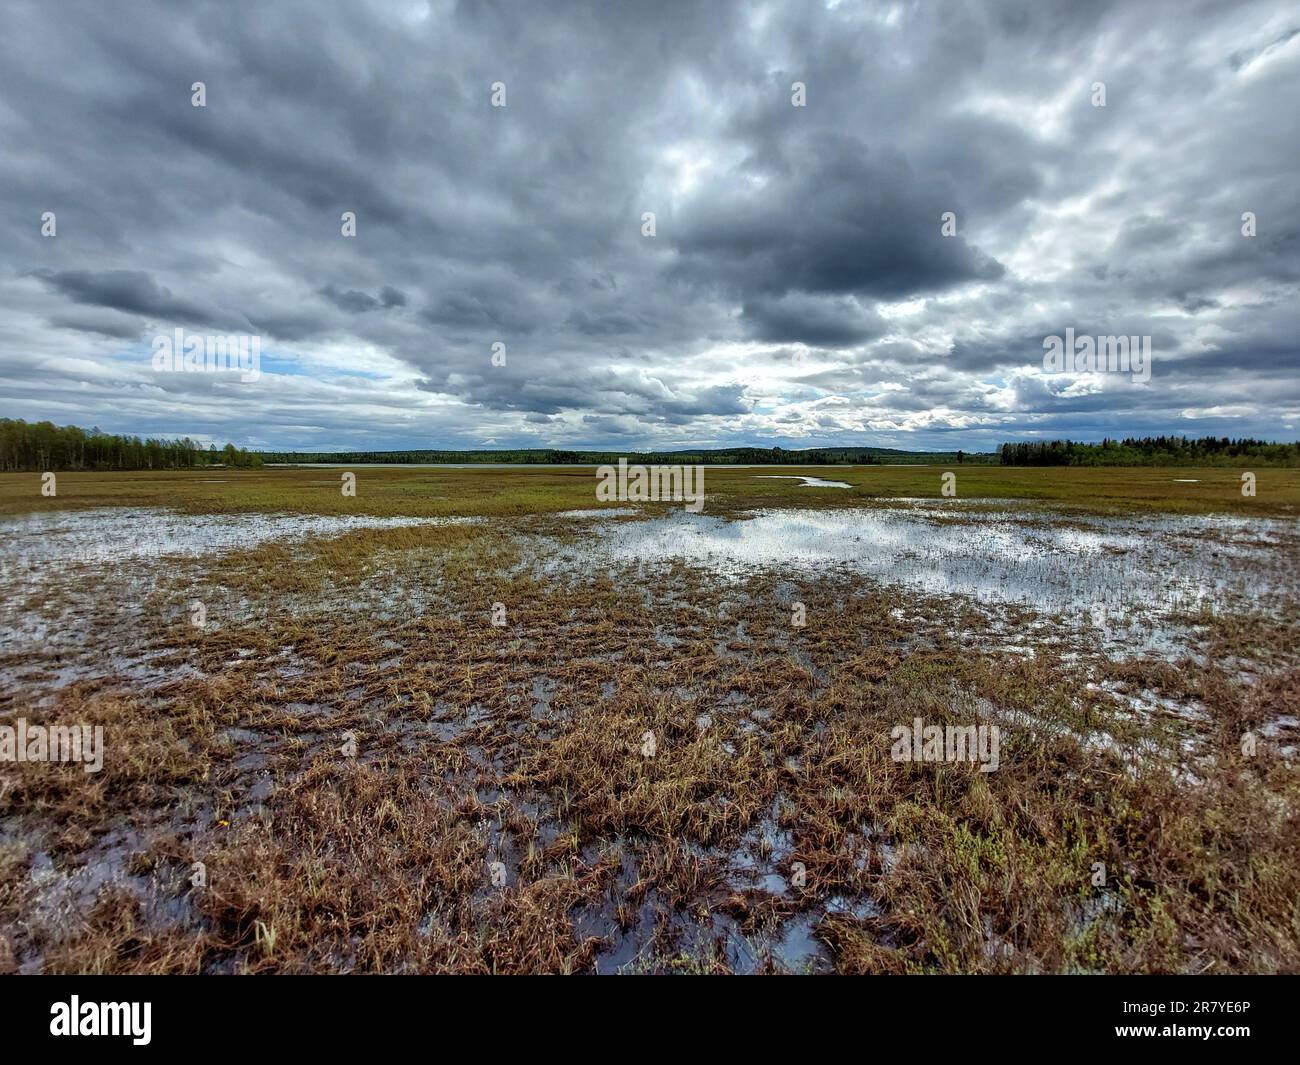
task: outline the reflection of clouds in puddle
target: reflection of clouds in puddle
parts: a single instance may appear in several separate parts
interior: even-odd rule
[[[1271,547],[1298,530],[1295,523],[1215,516],[1083,517],[1074,515],[1054,526],[1051,514],[1018,515],[1004,510],[965,511],[932,501],[927,505],[826,511],[760,510],[741,520],[682,513],[605,530],[593,553],[615,564],[688,562],[736,579],[764,569],[846,571],[932,594],[955,594],[995,603],[1026,605],[1042,612],[1087,616],[1103,603],[1110,620],[1118,625],[1138,613],[1196,610],[1238,596],[1251,600],[1273,590],[1295,594],[1294,568]],[[580,557],[561,548],[546,564],[553,570],[591,564],[593,547],[586,543]]]

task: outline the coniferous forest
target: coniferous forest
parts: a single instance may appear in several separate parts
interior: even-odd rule
[[[1116,440],[1106,439],[1099,443],[1079,443],[1068,441],[1002,443],[998,452],[1002,465],[1023,466],[1189,466],[1200,467],[1254,465],[1291,466],[1300,464],[1300,444],[1273,443],[1247,438],[1237,439],[1210,437],[1191,439],[1178,436],[1160,436]]]
[[[113,469],[117,470],[176,469],[202,467],[218,464],[229,466],[261,466],[261,456],[230,444],[219,450],[214,443],[206,447],[188,438],[171,439],[107,434],[96,429],[84,430],[75,426],[57,426],[48,421],[29,423],[22,420],[0,419],[0,471],[36,470],[47,471]]]

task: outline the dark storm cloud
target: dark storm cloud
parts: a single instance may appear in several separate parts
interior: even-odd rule
[[[178,298],[144,271],[118,270],[95,271],[79,270],[54,271],[38,270],[34,274],[73,302],[162,319],[182,319],[203,325],[214,325],[236,320],[247,326],[247,319],[235,312],[225,316],[219,309],[201,302]]]
[[[361,313],[375,309],[380,306],[380,301],[374,297],[356,290],[342,290],[337,286],[332,284],[325,286],[318,293],[341,310],[351,313]]]
[[[779,297],[760,295],[745,303],[741,316],[755,338],[776,343],[794,342],[823,347],[842,347],[854,345],[879,335],[885,330],[878,316],[864,310],[852,299],[816,297],[796,292]]]
[[[328,446],[832,443],[976,447],[1027,432],[1085,435],[1148,430],[1296,436],[1300,202],[1294,197],[1300,52],[1295,20],[1276,2],[1227,7],[1002,0],[950,4],[741,2],[473,4],[448,1],[131,3],[14,1],[0,43],[0,391],[10,412],[123,430],[199,434],[257,445]],[[261,335],[265,373],[257,385],[150,372],[148,334],[179,328]],[[1153,335],[1158,353],[1150,385],[1042,376],[1042,338],[1064,331]],[[509,106],[490,107],[492,83],[505,83]],[[1093,82],[1107,84],[1106,107],[1091,106]],[[205,82],[207,107],[190,106],[195,81]],[[807,107],[790,105],[794,81],[805,84]],[[57,237],[40,233],[44,213],[57,214]],[[356,214],[356,237],[341,235],[343,212]],[[656,235],[642,236],[643,213],[655,213]]]
[[[432,325],[447,328],[451,333],[481,336],[498,335],[504,331],[513,335],[526,334],[536,328],[539,315],[536,308],[528,306],[530,296],[512,284],[505,286],[486,284],[475,290],[466,290],[450,293],[422,312],[422,317]]]
[[[1002,266],[968,245],[961,236],[943,237],[938,221],[942,213],[958,203],[957,193],[944,182],[931,183],[914,173],[905,159],[894,153],[875,158],[861,141],[834,134],[796,138],[781,158],[746,167],[707,197],[699,197],[681,219],[681,236],[674,240],[688,271],[700,277],[720,277],[739,291],[781,295],[790,292],[848,294],[900,299],[921,292],[937,292],[965,282],[994,280],[1003,274]]]

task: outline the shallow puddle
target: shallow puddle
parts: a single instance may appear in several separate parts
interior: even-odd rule
[[[796,479],[802,482],[802,487],[823,487],[848,489],[854,487],[850,483],[825,479],[813,476],[793,475],[760,475],[759,479]]]
[[[35,513],[0,520],[0,556],[8,563],[114,562],[118,560],[215,555],[246,549],[271,540],[301,540],[310,537],[330,537],[361,529],[389,528],[466,523],[477,519],[277,514],[192,514],[149,508],[105,508]]]
[[[597,518],[625,517],[635,515],[639,512],[638,508],[632,507],[604,507],[561,511],[556,516],[562,518],[578,520]]]

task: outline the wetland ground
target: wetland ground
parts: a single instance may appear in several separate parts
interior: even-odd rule
[[[593,469],[356,468],[356,496],[339,491],[343,467],[62,475],[48,498],[37,474],[0,474],[0,721],[102,726],[104,766],[0,760],[0,970],[30,972],[1300,972],[1300,656],[1300,471],[1259,469],[1256,496],[1242,496],[1239,470],[956,467],[706,468],[703,514],[668,503],[596,505]],[[917,720],[940,726],[997,726],[1002,745],[995,772],[968,760],[897,761],[893,731]]]

